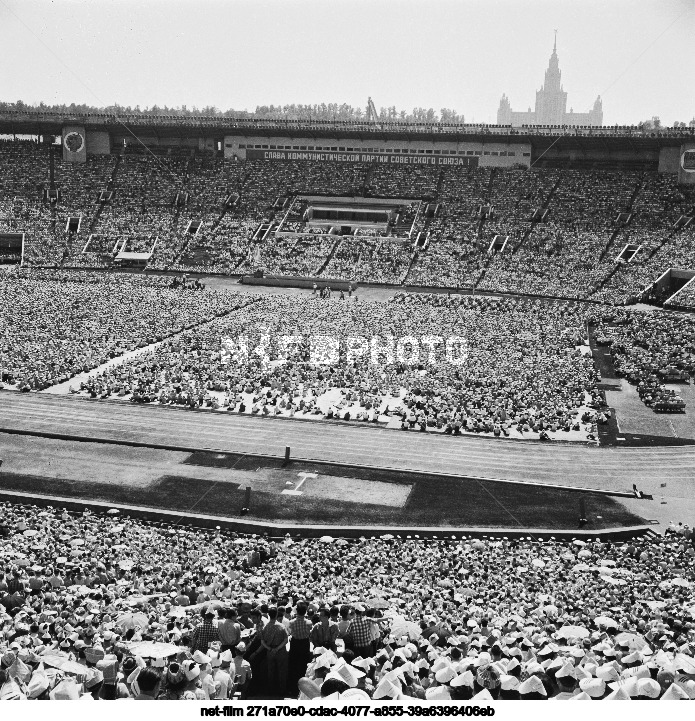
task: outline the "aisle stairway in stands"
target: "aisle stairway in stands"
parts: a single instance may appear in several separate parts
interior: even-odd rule
[[[108,191],[113,191],[120,166],[123,157],[119,154],[116,158],[112,171],[105,188]],[[102,212],[104,207],[104,202],[101,201],[101,194],[99,195],[98,207],[89,227],[89,234],[93,234],[96,229]]]
[[[560,172],[553,186],[544,200],[540,207],[541,215],[546,211],[550,211],[550,205],[555,195],[563,180],[563,176]],[[520,250],[541,221],[534,215],[529,226],[526,229],[520,241],[512,250],[513,254]]]
[[[638,180],[631,196],[623,210],[618,212],[618,217],[615,228],[601,254],[599,257],[599,264],[604,258],[613,245],[615,241],[625,230],[630,221],[622,221],[621,218],[624,215],[631,217],[634,204],[644,184],[645,178],[644,173]]]
[[[327,256],[318,268],[312,275],[319,277],[325,270],[330,262],[333,258],[337,250],[342,242],[342,236],[338,236]]]
[[[67,234],[66,241],[61,260],[59,265],[63,267],[79,255],[86,244],[90,236],[96,232],[105,205],[107,201],[103,199],[102,191],[110,192],[114,191],[117,174],[121,164],[122,156],[119,154],[115,156],[115,161],[105,185],[103,188],[95,189],[97,193],[94,203],[95,208],[88,226],[84,226],[84,233],[82,228],[75,234]],[[112,262],[112,256],[107,256],[109,264]]]
[[[682,226],[680,227],[672,226],[668,232],[664,234],[662,241],[656,245],[646,257],[645,260],[649,261],[663,248],[669,243],[675,239],[685,230]],[[617,260],[605,278],[600,281],[595,288],[587,297],[590,298],[602,290],[611,280],[615,275],[621,272],[629,272],[630,268],[629,264],[618,263]],[[664,267],[655,272],[655,277],[651,280],[655,281],[664,271],[668,270],[669,263],[667,261]],[[636,294],[640,294],[645,288],[635,288]]]
[[[478,277],[472,284],[472,290],[478,288],[485,278],[487,271],[494,254],[487,253],[482,270]],[[497,173],[497,168],[492,168],[484,201],[485,204],[490,204],[495,180]],[[486,213],[481,213],[480,219],[478,224],[477,233],[477,237],[480,241],[483,237],[485,222],[488,218]]]
[[[368,197],[370,184],[375,170],[378,163],[374,162],[368,166],[365,172],[364,178],[360,189],[360,193],[362,197]]]
[[[406,269],[399,281],[400,285],[407,285],[408,277],[416,264],[420,256],[420,251],[425,252],[429,245],[430,227],[433,220],[438,217],[442,210],[442,205],[440,202],[440,196],[445,179],[445,169],[440,170],[434,195],[432,201],[425,206],[425,222],[422,228],[414,235],[413,242],[413,251]],[[431,207],[433,212],[428,212]]]
[[[214,236],[223,219],[233,212],[238,207],[241,200],[244,186],[250,177],[250,173],[246,173],[238,182],[236,186],[231,188],[227,185],[221,188],[217,187],[213,192],[219,196],[223,196],[224,200],[219,206],[209,205],[206,212],[201,213],[199,219],[201,223],[205,222],[206,216],[218,211],[216,216],[209,226],[205,229],[203,237]],[[195,235],[186,234],[182,246],[170,266],[175,267],[179,265],[190,265],[195,266],[202,262],[213,260],[209,257],[210,249],[200,246]],[[236,267],[244,262],[245,258],[241,258],[235,266]]]

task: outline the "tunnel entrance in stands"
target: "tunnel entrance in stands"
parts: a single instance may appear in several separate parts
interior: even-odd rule
[[[695,269],[690,270],[670,268],[660,275],[658,279],[643,291],[641,299],[644,302],[658,304],[668,304],[670,299],[695,277]]]
[[[20,264],[23,258],[24,242],[24,233],[0,233],[0,264]]]

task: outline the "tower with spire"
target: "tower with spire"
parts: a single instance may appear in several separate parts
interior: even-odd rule
[[[567,94],[562,86],[557,49],[557,31],[556,29],[554,44],[548,67],[545,72],[544,83],[536,93],[535,110],[524,112],[514,112],[506,94],[502,96],[497,116],[497,124],[502,125],[520,126],[524,125],[597,126],[601,125],[603,120],[602,103],[599,95],[590,113],[581,113],[567,112]]]
[[[559,63],[555,36],[555,41],[552,54],[546,72],[543,86],[536,92],[535,111],[536,124],[549,125],[559,125],[563,124],[566,112],[567,94],[564,90],[561,83],[561,72],[559,68]]]

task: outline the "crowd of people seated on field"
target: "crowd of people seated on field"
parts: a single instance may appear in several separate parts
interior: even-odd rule
[[[171,287],[171,279],[91,272],[72,271],[61,274],[31,270],[0,274],[0,305],[3,309],[0,331],[0,367],[2,384],[25,391],[42,390],[100,365],[117,356],[163,339],[187,327],[213,318],[238,308],[249,301],[250,297],[226,291],[198,292],[188,283],[178,287]]]
[[[116,513],[74,513],[58,508],[2,503],[0,526],[0,699],[117,699],[158,700],[299,699],[308,704],[336,698],[353,704],[374,701],[545,700],[686,700],[695,698],[695,610],[692,595],[695,578],[692,528],[672,524],[664,537],[619,540],[448,536],[427,540],[389,536],[354,539],[246,536],[223,530],[206,530],[135,519]]]
[[[695,370],[695,323],[690,316],[621,309],[607,309],[597,313],[592,320],[596,321],[595,336],[598,343],[608,345],[616,372],[637,387],[638,393],[645,404],[657,410],[685,410],[685,403],[674,388],[667,388],[666,382],[689,383]]]
[[[596,386],[598,376],[585,346],[584,310],[577,305],[555,306],[533,302],[500,301],[483,298],[397,295],[390,303],[349,300],[344,298],[320,299],[284,296],[265,296],[223,319],[185,332],[131,358],[82,380],[73,390],[95,398],[119,397],[133,402],[180,405],[262,415],[344,419],[391,423],[406,430],[461,433],[469,432],[537,438],[543,433],[575,440],[596,439],[596,422],[605,420],[605,403]],[[401,359],[389,345],[389,335],[396,344],[400,338],[441,338],[431,358],[424,339],[416,355]],[[368,345],[375,336],[388,346],[374,356],[370,350],[348,357],[347,344],[363,337]],[[341,349],[340,357],[316,357],[313,338],[335,337]],[[463,355],[450,358],[443,340],[451,337],[464,344]],[[298,347],[291,352],[279,346],[281,337],[300,336]],[[243,338],[244,353],[236,348]],[[224,344],[231,338],[232,351]]]

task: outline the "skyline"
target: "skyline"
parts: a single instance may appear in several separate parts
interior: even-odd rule
[[[449,0],[336,0],[328,7],[316,0],[280,3],[275,0],[203,0],[199,2],[151,0],[140,6],[130,0],[60,0],[0,0],[0,62],[13,70],[0,80],[0,99],[9,102],[137,106],[206,107],[252,111],[259,105],[345,103],[364,108],[370,95],[377,107],[454,109],[469,122],[495,122],[501,96],[506,94],[515,110],[533,107],[536,91],[541,87],[557,28],[557,50],[568,107],[578,113],[590,110],[597,95],[603,97],[604,125],[634,124],[657,115],[665,126],[695,117],[695,103],[687,89],[695,84],[695,64],[686,52],[695,27],[693,0],[656,0],[597,2],[543,1],[521,4],[507,0],[460,2]]]

